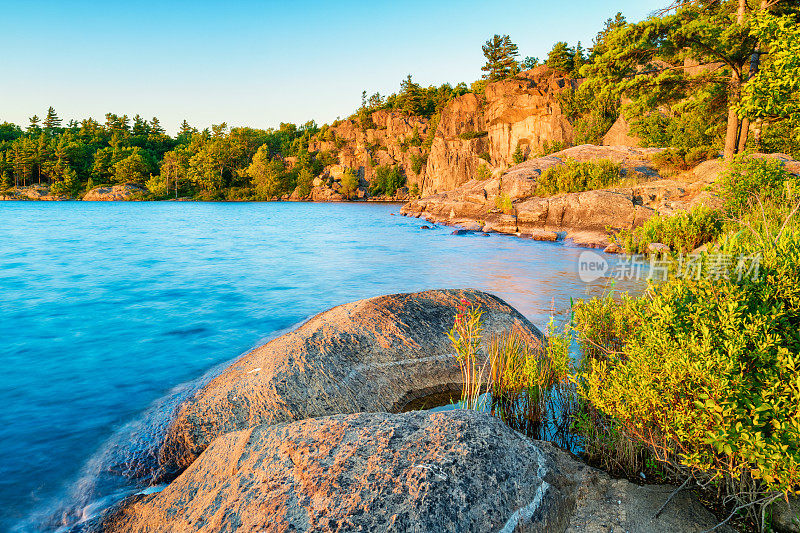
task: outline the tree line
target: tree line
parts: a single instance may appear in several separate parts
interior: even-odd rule
[[[692,154],[723,150],[726,158],[747,150],[784,152],[800,156],[800,32],[798,22],[799,0],[679,0],[638,24],[629,24],[621,13],[607,20],[588,48],[561,41],[554,44],[544,61],[529,56],[520,60],[518,48],[507,35],[495,35],[481,46],[486,60],[481,78],[473,82],[424,87],[407,75],[397,92],[387,96],[362,92],[361,107],[350,117],[363,128],[373,127],[371,113],[381,108],[429,118],[434,132],[442,108],[454,98],[472,92],[482,96],[486,84],[513,76],[543,64],[566,76],[582,80],[577,91],[567,90],[559,96],[562,110],[573,124],[577,143],[598,143],[621,113],[645,146],[676,147],[688,160]],[[33,115],[25,128],[6,122],[0,124],[0,190],[35,184],[51,185],[54,193],[74,196],[99,184],[136,183],[146,186],[154,198],[189,195],[207,199],[270,199],[297,190],[302,197],[309,193],[314,177],[327,165],[337,162],[337,152],[309,152],[313,138],[337,142],[333,128],[310,121],[301,125],[282,123],[278,128],[262,129],[216,125],[199,131],[184,120],[175,136],[167,135],[159,120],[108,113],[103,124],[91,118],[64,123],[51,106],[42,119]],[[430,139],[417,139],[417,145],[429,146]]]

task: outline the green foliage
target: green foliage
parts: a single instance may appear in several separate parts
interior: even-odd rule
[[[757,39],[770,51],[760,69],[743,88],[742,104],[739,111],[740,115],[752,118],[769,119],[779,118],[786,119],[792,124],[793,132],[796,141],[800,142],[800,25],[795,14],[777,15],[767,12],[759,12],[750,31],[751,37]]]
[[[590,85],[580,86],[577,90],[568,89],[562,92],[557,96],[562,112],[568,119],[573,126],[576,144],[601,144],[603,136],[607,133],[619,116],[620,102],[615,95],[594,91]]]
[[[458,135],[459,138],[463,140],[472,140],[472,139],[484,137],[488,135],[488,131],[467,131],[469,132],[464,132]]]
[[[410,188],[409,192],[409,196],[416,197],[420,195],[420,191],[419,187],[417,183],[413,183]]]
[[[54,195],[64,195],[70,197],[75,197],[80,190],[80,185],[77,174],[73,169],[67,167],[63,172],[63,179],[54,182],[50,189],[50,193]]]
[[[594,408],[613,418],[627,436],[644,445],[664,466],[705,483],[714,481],[736,504],[754,504],[757,517],[765,495],[800,491],[800,384],[796,379],[800,362],[800,340],[796,334],[800,321],[800,285],[796,282],[800,269],[800,235],[795,227],[779,235],[769,235],[766,246],[730,246],[726,251],[760,255],[759,275],[727,279],[705,274],[694,280],[676,279],[653,288],[642,300],[635,325],[625,334],[621,349],[591,362],[583,376],[581,393]],[[602,340],[588,337],[585,342],[602,346]]]
[[[357,189],[359,185],[359,178],[355,172],[351,169],[346,169],[343,174],[341,178],[341,187],[340,191],[347,199],[351,198],[353,194]]]
[[[568,158],[564,164],[551,167],[544,171],[538,181],[537,185],[536,194],[540,196],[550,196],[563,193],[579,192],[610,187],[618,183],[620,178],[621,165],[606,159],[600,159],[582,163]]]
[[[139,147],[134,147],[128,156],[114,163],[112,169],[112,179],[119,183],[136,183],[143,184],[145,180],[156,168],[155,162],[151,155]]]
[[[699,146],[692,148],[680,148],[676,149],[672,148],[666,149],[652,156],[652,160],[658,169],[660,174],[664,176],[678,172],[691,169],[703,162],[709,160],[714,159],[718,156],[719,150],[710,146]]]
[[[525,155],[520,144],[518,142],[515,149],[512,155],[512,157],[514,164],[520,164],[526,160]]]
[[[540,65],[540,60],[536,57],[527,56],[524,60],[520,62],[519,67],[520,71],[525,71],[530,70]]]
[[[731,216],[741,216],[754,207],[757,201],[766,202],[782,202],[794,196],[798,181],[782,167],[782,163],[778,160],[773,158],[757,158],[744,156],[737,158],[726,172],[719,179],[721,192],[726,210]]]
[[[307,168],[302,168],[299,172],[297,178],[297,191],[300,197],[306,197],[311,193],[314,177],[311,171]]]
[[[508,194],[503,193],[495,197],[495,207],[500,210],[507,214],[511,214],[513,211],[513,203],[511,199]]]
[[[370,195],[375,196],[385,195],[386,196],[393,196],[397,189],[405,185],[406,179],[396,166],[380,166],[375,169],[375,176],[370,185]]]
[[[783,153],[789,155],[795,159],[800,159],[800,138],[794,134],[795,127],[790,120],[779,120],[774,122],[766,123],[761,122],[757,127],[761,129],[757,151],[764,153]]]
[[[491,177],[491,172],[486,164],[484,162],[478,166],[476,175],[475,179],[479,181],[483,181]]]
[[[269,200],[289,192],[294,188],[290,173],[286,172],[284,163],[278,159],[270,159],[268,146],[262,146],[258,150],[253,158],[252,162],[247,169],[246,173],[251,179],[258,198],[264,200]]]
[[[566,73],[569,73],[573,71],[575,63],[575,50],[569,46],[567,42],[561,41],[555,43],[549,53],[546,63],[552,69]]]
[[[415,174],[419,175],[423,167],[427,164],[428,154],[412,154],[411,159],[411,169]]]
[[[511,41],[508,35],[500,35],[496,34],[481,47],[487,62],[481,69],[485,73],[482,77],[490,82],[504,79],[517,73],[519,68],[516,59],[518,52],[517,46]]]
[[[646,253],[649,245],[654,242],[668,245],[673,252],[688,253],[702,245],[716,240],[723,232],[723,218],[720,212],[700,204],[689,212],[681,211],[671,216],[653,216],[642,225],[631,230],[623,230],[615,236],[615,240],[624,248],[627,253]]]

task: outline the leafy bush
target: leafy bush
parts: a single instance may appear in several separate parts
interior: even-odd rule
[[[592,362],[583,376],[582,394],[595,408],[614,419],[628,436],[645,445],[664,466],[704,483],[715,483],[731,502],[754,505],[758,511],[772,496],[800,491],[800,383],[796,382],[800,363],[800,338],[796,333],[800,327],[800,234],[795,229],[764,248],[739,248],[751,254],[761,253],[759,278],[717,279],[707,274],[697,281],[674,280],[654,288],[641,307],[638,324],[627,334],[621,351]]]
[[[393,196],[397,189],[405,185],[406,179],[397,167],[383,166],[376,167],[375,175],[370,186],[370,194],[374,196],[382,195]]]
[[[736,216],[742,215],[752,208],[757,198],[764,202],[778,202],[783,200],[793,193],[796,186],[796,179],[782,167],[782,163],[778,160],[773,158],[757,158],[741,156],[736,159],[727,172],[721,176],[720,183],[726,211],[730,214]]]
[[[475,178],[476,180],[483,181],[491,177],[491,172],[486,164],[484,162],[478,166],[477,172]]]
[[[789,155],[796,159],[800,159],[800,138],[795,134],[796,126],[789,120],[781,120],[776,122],[763,125],[762,130],[757,148],[760,152],[767,153],[784,153]]]
[[[560,141],[544,141],[540,149],[536,151],[533,155],[533,157],[541,157],[562,151],[568,147],[567,143]]]
[[[357,175],[350,169],[346,169],[343,174],[341,178],[341,187],[340,191],[346,198],[350,199],[358,187],[359,183],[359,179]]]
[[[517,142],[516,148],[512,155],[513,161],[516,164],[520,164],[526,160],[525,155],[520,144]]]
[[[486,136],[488,135],[488,131],[471,131],[469,132],[465,132],[458,135],[459,138],[463,140],[469,140]]]
[[[604,188],[617,184],[620,178],[621,165],[606,159],[600,159],[582,163],[568,158],[564,164],[548,168],[538,180],[536,194],[540,196],[549,196],[562,193],[578,192]]]
[[[652,160],[662,175],[668,175],[680,171],[686,171],[707,160],[714,159],[718,156],[718,150],[710,146],[702,146],[688,149],[682,148],[675,149],[671,148],[664,150],[652,156]]]
[[[491,161],[491,157],[489,152],[481,152],[483,153],[479,154],[479,158],[480,158],[486,161]]]
[[[502,211],[507,214],[513,213],[513,203],[508,194],[503,193],[495,197],[495,204],[496,208]]]
[[[683,253],[687,253],[706,243],[714,241],[721,235],[724,225],[722,215],[719,211],[711,209],[703,205],[699,205],[688,212],[681,211],[671,216],[654,216],[647,220],[643,225],[632,230],[623,230],[614,237],[617,243],[621,245],[627,253],[645,253],[650,243],[661,243],[669,246],[671,250]]]
[[[423,154],[419,155],[413,154],[411,157],[411,167],[412,171],[416,174],[420,174],[421,170],[427,163],[428,158],[427,154]]]

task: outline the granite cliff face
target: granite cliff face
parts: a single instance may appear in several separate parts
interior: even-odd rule
[[[453,99],[433,118],[408,116],[398,111],[384,109],[373,112],[368,121],[346,120],[331,126],[328,131],[310,144],[309,150],[335,153],[338,165],[355,170],[366,184],[374,177],[376,167],[381,165],[398,166],[406,177],[408,186],[423,195],[451,190],[474,178],[482,163],[495,170],[503,170],[513,165],[513,155],[518,146],[526,158],[553,143],[571,144],[574,137],[571,125],[562,112],[557,96],[563,91],[577,86],[578,82],[561,75],[545,66],[521,73],[517,77],[488,84],[483,94],[469,93]],[[331,176],[327,168],[322,178]]]

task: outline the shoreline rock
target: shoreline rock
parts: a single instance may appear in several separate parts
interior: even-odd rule
[[[624,531],[634,533],[673,531],[696,533],[713,527],[717,521],[688,490],[678,494],[656,519],[654,515],[674,489],[668,486],[637,486],[625,480],[615,480],[549,444],[531,440],[489,414],[459,409],[443,412],[365,413],[317,418],[274,425],[261,425],[219,436],[183,474],[161,492],[133,497],[82,531],[129,532],[305,531],[478,531],[575,532]]]
[[[452,326],[460,302],[465,299],[480,305],[483,311],[484,339],[514,328],[532,344],[543,340],[541,332],[513,308],[495,296],[477,290],[432,290],[419,293],[387,295],[342,305],[317,315],[298,328],[246,354],[180,406],[159,453],[160,463],[165,472],[179,471],[189,466],[213,439],[225,433],[254,426],[336,414],[380,411],[397,412],[412,400],[434,393],[461,389],[462,377],[447,333]]]

